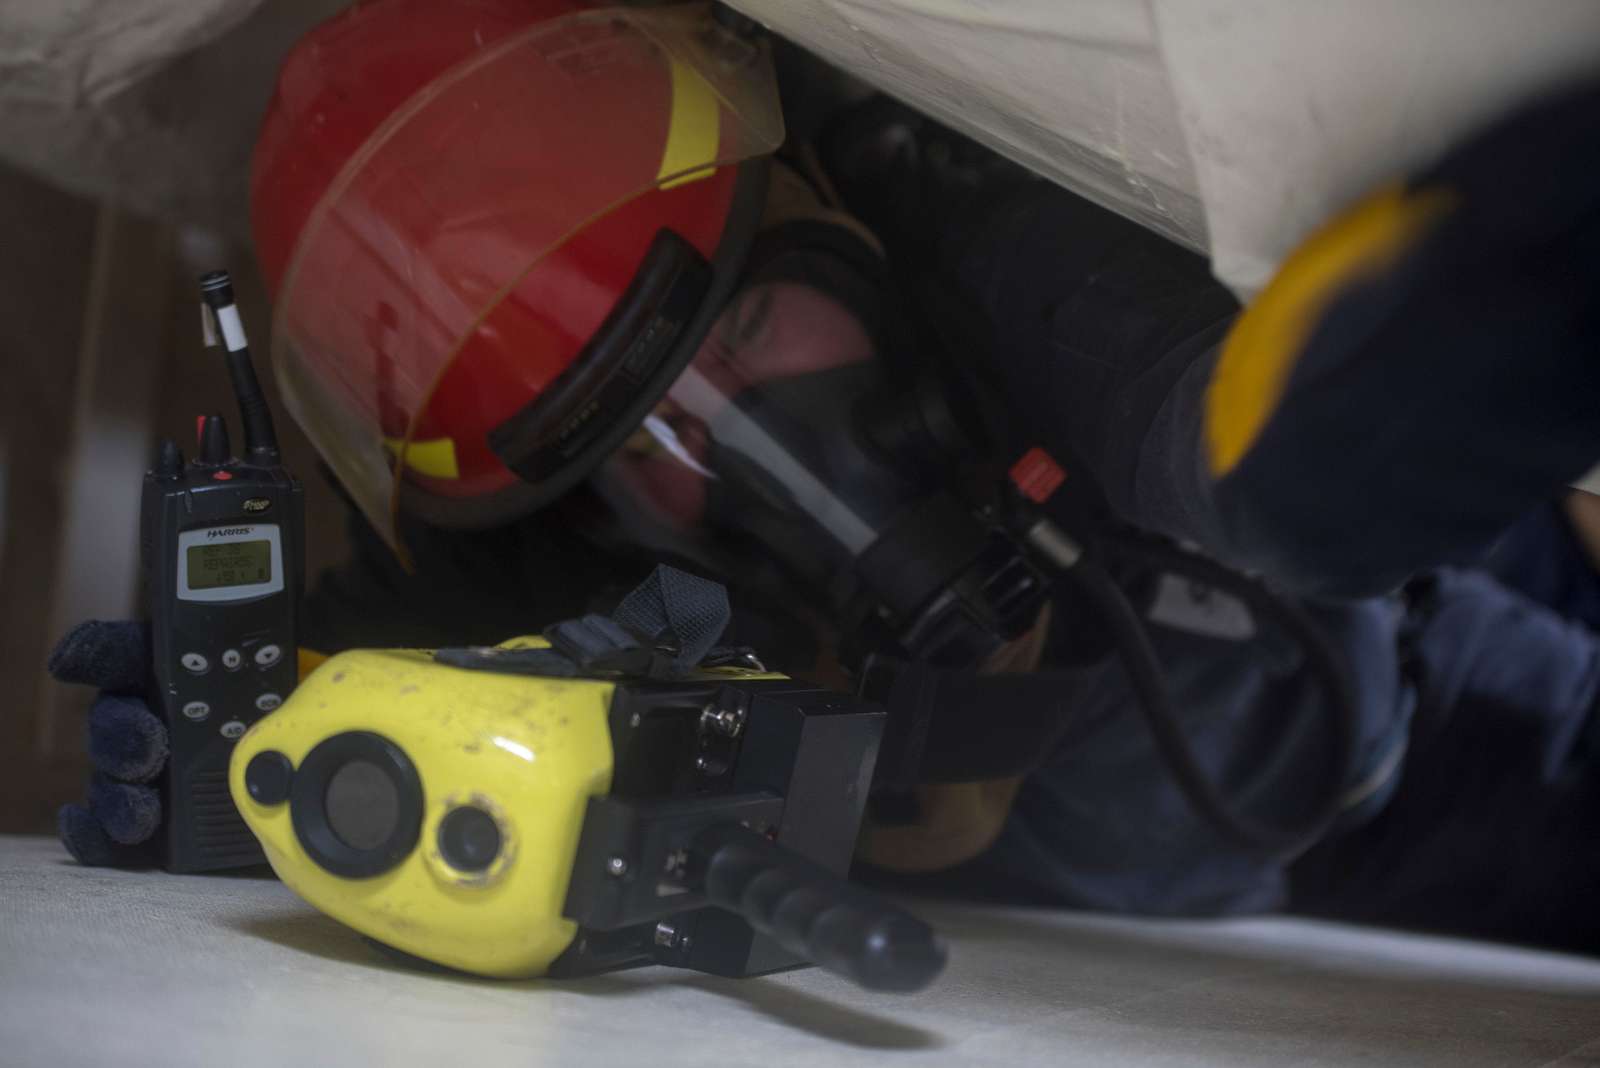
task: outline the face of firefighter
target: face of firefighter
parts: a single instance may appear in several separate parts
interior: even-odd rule
[[[822,440],[836,432],[863,388],[877,380],[873,343],[865,328],[843,304],[802,281],[769,281],[744,289],[722,314],[688,368],[633,437],[605,467],[600,477],[610,490],[631,501],[654,521],[682,534],[704,533],[722,517],[714,506],[722,490],[731,496],[756,493],[771,507],[804,512],[817,519],[844,508],[837,496],[841,464],[829,464],[838,443]],[[736,491],[729,482],[747,483]]]

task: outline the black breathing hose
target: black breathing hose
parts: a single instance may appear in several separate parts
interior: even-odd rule
[[[1165,676],[1144,624],[1125,593],[1097,561],[1084,557],[1062,572],[1102,613],[1135,692],[1138,705],[1158,749],[1183,794],[1198,813],[1234,843],[1250,850],[1288,858],[1309,846],[1338,818],[1357,739],[1358,711],[1352,682],[1342,654],[1332,646],[1320,627],[1298,607],[1273,594],[1260,583],[1198,555],[1162,545],[1121,543],[1118,547],[1166,571],[1182,575],[1239,598],[1261,619],[1277,624],[1300,645],[1307,665],[1318,677],[1330,701],[1337,752],[1329,764],[1331,785],[1311,817],[1294,827],[1266,827],[1246,820],[1228,804],[1217,785],[1202,767],[1182,728],[1165,684]]]

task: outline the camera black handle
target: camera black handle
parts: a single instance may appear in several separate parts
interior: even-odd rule
[[[758,931],[769,936],[791,951],[870,990],[901,992],[921,991],[939,975],[948,959],[945,946],[933,928],[887,900],[855,886],[743,825],[725,822],[706,829],[696,836],[693,851],[704,866],[702,891],[710,902],[740,915]]]

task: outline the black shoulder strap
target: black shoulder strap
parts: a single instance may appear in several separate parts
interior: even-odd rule
[[[435,661],[457,667],[513,674],[560,677],[621,676],[652,678],[676,678],[722,652],[715,647],[732,616],[726,589],[720,584],[662,564],[643,583],[626,596],[611,617],[593,613],[547,627],[542,634],[551,643],[549,648],[509,649],[490,647],[461,647],[436,650]]]
[[[875,657],[863,675],[861,694],[883,706],[888,716],[874,786],[896,792],[922,783],[963,782],[1023,775],[1039,766],[1071,724],[1065,685],[1059,677],[1037,674],[982,675]],[[440,649],[434,655],[437,662],[468,669],[547,677],[590,677],[675,678],[702,664],[736,662],[759,668],[747,651],[720,649],[716,644],[732,618],[727,592],[721,584],[662,564],[609,615],[590,614],[545,628],[550,648],[518,649],[467,647]]]
[[[666,565],[659,565],[646,580],[623,599],[611,618],[623,627],[646,636],[654,643],[672,646],[678,650],[672,661],[676,668],[687,669],[701,663],[717,644],[731,619],[731,609],[726,589],[721,584]]]
[[[862,693],[885,707],[887,718],[873,788],[901,792],[921,784],[970,782],[1026,775],[1044,763],[1076,721],[1071,714],[1071,683],[1058,674],[1032,673],[979,675],[970,671],[943,669],[919,663],[876,658],[863,675]]]

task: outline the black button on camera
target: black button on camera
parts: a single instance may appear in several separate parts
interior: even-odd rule
[[[474,873],[486,870],[499,855],[502,843],[500,830],[492,815],[474,806],[460,806],[447,813],[440,823],[437,834],[437,843],[443,859],[454,868],[460,871]]]
[[[293,766],[285,754],[267,749],[253,757],[247,766],[245,773],[245,785],[250,796],[258,803],[271,806],[281,804],[288,800],[293,774]]]

